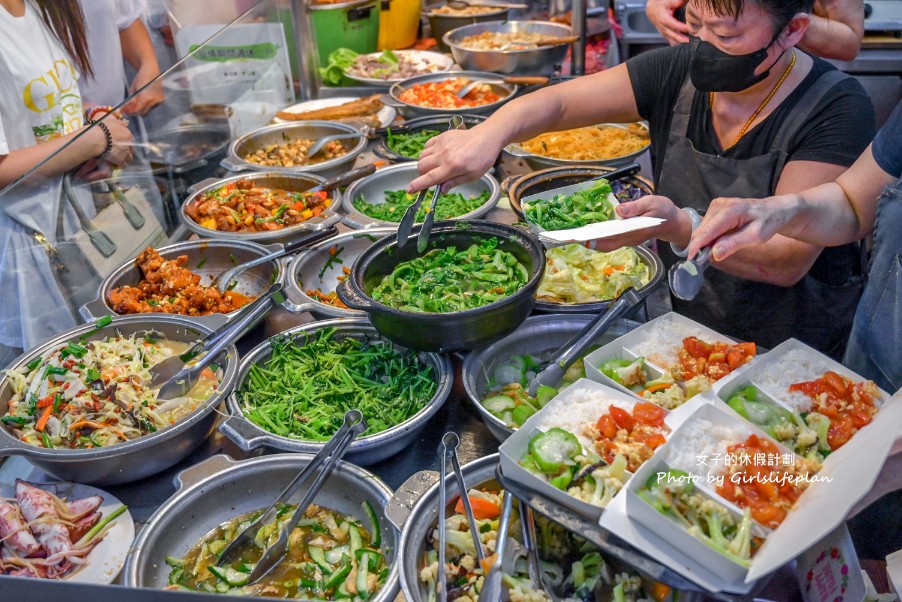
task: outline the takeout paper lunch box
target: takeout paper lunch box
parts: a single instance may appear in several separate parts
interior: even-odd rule
[[[575,192],[593,188],[597,183],[597,178],[579,183],[529,195],[521,199],[521,206],[524,211],[524,219],[531,229],[540,239],[546,249],[563,246],[572,243],[564,242],[553,242],[540,235],[546,231],[543,227],[530,221],[525,216],[526,205],[540,200],[549,199],[556,195],[560,194],[569,195]],[[607,199],[611,204],[613,209],[621,203],[612,192],[608,194]],[[621,219],[614,210],[612,220],[619,220]],[[567,229],[556,232],[565,232],[577,229]]]
[[[902,391],[885,404],[872,423],[862,429],[840,451],[848,449],[844,454],[835,453],[828,457],[817,477],[823,481],[812,482],[782,524],[771,533],[756,554],[744,579],[729,580],[692,560],[687,549],[679,541],[669,540],[664,543],[643,524],[631,517],[626,495],[618,496],[599,520],[600,526],[640,549],[659,562],[682,573],[707,589],[737,593],[748,591],[748,585],[779,568],[819,541],[839,525],[854,506],[872,487],[897,434],[902,428]],[[681,422],[683,426],[694,420],[709,418],[719,411],[725,420],[740,422],[752,432],[759,431],[719,402],[710,405],[710,396],[698,396],[674,412],[671,417],[690,407],[694,412]],[[681,426],[677,428],[665,445],[658,449],[650,462],[668,463],[666,454],[669,446],[679,444]],[[638,477],[630,483],[639,483]]]
[[[528,453],[529,441],[534,435],[551,427],[539,428],[544,418],[558,408],[566,408],[571,402],[574,392],[582,390],[587,390],[593,393],[597,400],[597,414],[591,420],[592,425],[612,404],[631,412],[637,401],[620,392],[584,378],[577,381],[556,396],[543,408],[531,417],[505,441],[499,446],[501,469],[506,477],[592,520],[598,520],[604,509],[578,499],[559,489],[520,466],[518,462]],[[664,423],[673,430],[673,425],[669,424],[667,415]],[[578,432],[573,432],[578,438],[582,435]]]
[[[635,359],[639,354],[632,351],[632,347],[659,335],[662,326],[674,325],[684,331],[685,336],[695,336],[707,342],[732,342],[732,339],[675,312],[671,312],[648,322],[587,355],[584,359],[584,365],[587,378],[626,393],[636,399],[646,401],[628,388],[614,381],[600,371],[600,366],[608,360],[617,359]],[[745,372],[762,357],[757,355],[751,362],[741,367],[714,383],[712,389],[716,392]],[[646,357],[645,363],[653,377],[657,378],[665,371],[666,367],[655,363]],[[676,349],[682,346],[683,336],[675,340],[661,340],[661,347],[670,346]]]

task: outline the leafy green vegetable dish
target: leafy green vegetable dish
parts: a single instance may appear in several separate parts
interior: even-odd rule
[[[590,224],[609,220],[614,217],[613,205],[608,198],[612,190],[607,180],[600,178],[593,187],[586,190],[578,191],[571,194],[558,194],[549,199],[542,199],[522,204],[527,221],[549,231],[576,228]]]
[[[415,201],[417,195],[408,193],[403,190],[390,190],[385,192],[385,198],[384,203],[368,203],[362,195],[353,200],[353,207],[367,216],[384,221],[393,222],[400,222],[405,212]],[[466,197],[460,193],[450,193],[440,195],[436,204],[436,219],[441,220],[451,219],[472,212],[484,204],[489,199],[489,191],[483,191],[480,195],[473,197]],[[423,203],[418,210],[415,221],[420,222],[424,220],[428,209],[428,203]]]
[[[339,338],[333,327],[295,340],[283,337],[271,338],[272,355],[265,361],[252,366],[237,398],[245,418],[262,428],[277,435],[294,439],[325,441],[342,425],[345,412],[355,408],[362,412],[369,425],[364,435],[370,435],[392,428],[417,414],[435,394],[437,386],[432,367],[421,363],[413,351],[398,352],[388,343],[359,340],[351,337]]]
[[[414,159],[418,158],[424,149],[426,142],[432,138],[437,136],[442,132],[435,130],[422,130],[417,132],[394,134],[389,127],[386,134],[386,145],[388,149],[397,154]]]
[[[437,313],[461,311],[477,308],[509,296],[525,286],[529,279],[529,271],[514,255],[500,249],[498,238],[492,237],[473,244],[461,251],[454,246],[431,250],[413,259],[399,263],[391,274],[387,275],[371,293],[373,299],[390,307],[406,311]]]

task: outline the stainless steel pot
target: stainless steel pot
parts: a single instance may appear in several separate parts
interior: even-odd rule
[[[448,122],[454,115],[447,114],[427,117],[423,117],[409,120],[397,128],[389,128],[394,133],[415,133],[427,130],[445,131],[448,127]],[[373,150],[376,155],[393,163],[416,162],[418,159],[396,153],[389,148],[387,135],[383,135]],[[460,115],[468,129],[488,118],[483,115]]]
[[[459,109],[443,108],[431,108],[413,104],[400,100],[399,95],[405,90],[417,84],[443,81],[449,79],[460,77],[478,81],[498,81],[499,77],[495,74],[481,71],[459,71],[455,72],[435,73],[416,76],[394,84],[388,89],[391,100],[390,104],[398,109],[401,114],[408,118],[449,114],[467,114],[488,115],[492,113],[505,103],[514,98],[519,90],[519,86],[515,84],[491,84],[493,90],[502,98],[496,102],[476,107],[463,107]]]
[[[467,395],[481,415],[486,427],[499,441],[503,441],[515,431],[509,426],[485,409],[481,402],[490,391],[488,381],[498,365],[507,362],[514,355],[529,354],[547,361],[559,348],[593,319],[594,315],[574,314],[570,315],[543,315],[530,317],[515,331],[503,339],[470,354],[465,359],[462,370],[462,379]],[[593,342],[597,345],[604,345],[638,327],[640,323],[629,320],[619,320]]]
[[[449,48],[456,62],[464,69],[493,72],[508,75],[550,75],[555,71],[555,66],[563,63],[569,47],[567,43],[530,49],[502,51],[494,50],[476,50],[462,46],[461,42],[467,38],[487,32],[494,33],[534,33],[556,38],[574,35],[569,26],[545,21],[509,21],[498,20],[461,26],[444,34],[442,40]]]
[[[184,174],[211,165],[210,172],[216,168],[215,161],[224,154],[230,138],[228,128],[200,124],[198,125],[187,125],[151,131],[147,138],[147,158],[151,163],[164,165],[171,169],[174,174]]]
[[[586,303],[558,303],[537,298],[534,309],[538,313],[546,313],[550,314],[561,313],[569,313],[573,314],[588,313],[596,314],[606,310],[614,303],[615,299],[597,301]],[[637,291],[640,298],[644,299],[664,283],[666,272],[662,261],[658,255],[643,245],[631,247],[639,256],[640,261],[648,266],[650,277],[649,283]]]
[[[635,152],[620,156],[607,159],[591,160],[576,160],[552,158],[528,152],[520,144],[514,143],[505,147],[502,152],[504,156],[523,160],[531,169],[538,170],[559,167],[584,167],[605,166],[613,168],[625,166],[635,162],[644,154],[649,152],[650,144]],[[628,126],[624,124],[606,123],[599,125],[618,129],[629,130]],[[647,126],[639,123],[647,131]]]
[[[80,483],[109,485],[136,481],[166,469],[180,461],[200,445],[212,431],[217,415],[214,410],[224,396],[230,393],[238,375],[238,353],[233,344],[215,362],[221,366],[223,376],[219,387],[205,403],[191,414],[169,427],[143,437],[107,447],[90,449],[48,449],[29,445],[19,440],[4,427],[0,427],[0,456],[21,455],[46,472],[61,479]],[[155,314],[115,317],[109,325],[99,329],[92,323],[69,330],[23,354],[10,365],[11,370],[21,368],[50,350],[83,336],[89,341],[117,334],[127,335],[152,331],[169,340],[191,343],[211,332],[216,326],[180,316]],[[5,415],[12,392],[10,380],[6,375],[0,378],[0,415]]]
[[[434,225],[429,243],[430,249],[453,246],[463,249],[484,239],[495,237],[500,241],[499,248],[513,254],[529,271],[529,279],[524,287],[507,297],[479,308],[442,314],[404,311],[389,307],[374,300],[369,294],[386,275],[390,274],[398,264],[418,256],[416,245],[410,244],[398,249],[395,237],[387,237],[375,243],[355,261],[350,277],[339,285],[338,292],[341,299],[350,307],[366,311],[372,323],[381,334],[396,343],[412,349],[442,352],[473,349],[500,339],[516,329],[528,316],[533,307],[535,292],[544,273],[545,261],[541,244],[533,235],[520,228],[480,220],[466,221],[441,221]]]
[[[566,166],[545,169],[505,180],[503,185],[510,200],[511,207],[520,218],[525,219],[520,200],[524,197],[541,192],[575,184],[594,178],[602,177],[616,168],[603,166],[583,167]],[[649,194],[654,194],[654,188],[652,182],[641,176],[636,175],[610,183],[615,194],[626,186],[632,193],[633,199]]]
[[[293,226],[274,231],[247,233],[218,231],[203,227],[188,215],[187,208],[191,204],[199,201],[203,194],[227,184],[241,180],[252,180],[258,186],[276,188],[293,192],[303,192],[323,183],[325,179],[317,175],[308,173],[284,173],[276,170],[256,173],[247,173],[213,181],[194,191],[181,206],[179,213],[180,220],[187,228],[202,238],[248,241],[262,244],[288,242],[305,232],[324,230],[341,219],[335,210],[341,201],[341,193],[337,190],[328,191],[333,203],[319,215]]]
[[[279,454],[239,462],[223,455],[217,455],[180,473],[175,479],[177,492],[154,513],[134,543],[123,573],[126,586],[161,589],[167,586],[170,568],[165,561],[166,556],[181,557],[199,540],[214,528],[241,514],[267,507],[312,458],[310,454]],[[369,600],[375,602],[392,602],[397,594],[399,577],[398,558],[399,533],[384,516],[383,511],[393,492],[374,475],[348,462],[340,462],[336,470],[329,478],[314,502],[343,514],[354,516],[369,528],[369,518],[361,506],[365,500],[371,504],[379,517],[384,551],[391,568],[384,588]],[[304,491],[299,491],[294,502],[298,502]]]
[[[246,170],[290,174],[302,172],[318,174],[328,178],[338,175],[351,168],[356,159],[366,148],[367,140],[360,130],[348,124],[337,122],[312,120],[266,126],[250,132],[234,140],[229,147],[228,154],[220,165],[231,171],[242,171]],[[337,134],[355,134],[360,134],[360,138],[339,141],[348,151],[345,155],[321,162],[299,167],[277,167],[265,166],[245,160],[245,156],[267,146],[282,144],[296,140],[317,140],[324,137]]]
[[[502,8],[498,10],[477,15],[455,15],[435,13],[434,10],[446,5],[443,3],[429,5],[423,8],[423,13],[427,16],[431,32],[431,36],[436,40],[438,48],[444,52],[450,52],[450,48],[442,41],[446,33],[465,25],[490,21],[507,20],[510,12],[509,8]]]
[[[357,438],[351,445],[346,456],[347,461],[365,465],[375,464],[405,449],[433,415],[440,409],[450,394],[453,382],[453,373],[450,361],[447,357],[431,353],[424,353],[419,356],[420,361],[432,367],[438,387],[431,400],[413,417],[402,423],[382,432]],[[228,396],[227,403],[230,417],[218,427],[224,435],[246,452],[262,447],[294,452],[317,453],[326,442],[307,441],[278,436],[245,419],[237,393],[242,387],[252,365],[267,361],[271,353],[270,342],[265,341],[243,357],[237,379],[236,389]],[[373,340],[381,338],[375,328],[364,319],[319,321],[288,330],[281,334],[292,337],[310,335],[322,329],[335,328],[338,336]]]
[[[384,168],[350,185],[343,195],[342,208],[346,216],[341,219],[351,228],[390,227],[397,228],[403,214],[399,215],[397,222],[390,222],[374,218],[364,214],[354,207],[353,200],[362,196],[369,203],[383,203],[385,199],[385,192],[389,190],[402,190],[419,175],[417,163],[404,163]],[[491,211],[498,203],[501,193],[499,184],[493,176],[485,174],[478,180],[460,185],[453,190],[467,197],[475,197],[488,190],[490,196],[481,206],[470,212],[452,219],[462,220],[479,218]]]
[[[201,239],[181,242],[159,248],[157,252],[166,259],[174,259],[182,255],[189,257],[185,267],[201,276],[201,284],[208,284],[216,277],[238,264],[265,256],[276,250],[275,246],[266,247],[252,242],[231,240],[205,240]],[[124,264],[111,273],[101,285],[97,299],[82,306],[79,311],[84,321],[92,321],[105,315],[117,315],[108,301],[110,290],[124,286],[135,286],[141,279],[141,274],[133,260]],[[279,260],[273,260],[243,272],[237,279],[237,284],[232,290],[256,298],[266,292],[271,284],[284,281],[284,273]],[[221,321],[218,316],[232,316],[235,312],[227,314],[212,314],[208,316],[192,316],[191,319],[205,322],[211,319]]]
[[[326,293],[335,291],[340,281],[338,277],[347,277],[343,269],[350,267],[361,253],[372,245],[378,239],[395,233],[396,228],[369,228],[359,231],[349,232],[319,243],[293,258],[285,270],[286,288],[289,300],[294,304],[285,306],[294,314],[308,311],[318,317],[341,318],[366,318],[366,312],[336,307],[317,300],[308,295],[305,291],[319,289]],[[342,261],[325,267],[331,256],[330,251],[332,247],[342,250],[338,256]]]

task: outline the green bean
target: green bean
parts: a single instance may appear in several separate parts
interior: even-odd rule
[[[272,353],[269,359],[252,367],[244,384],[238,395],[245,417],[265,430],[284,437],[317,441],[327,440],[342,424],[344,415],[348,410],[359,409],[369,424],[366,435],[381,432],[405,421],[421,410],[437,391],[432,367],[421,364],[414,352],[398,352],[388,343],[365,341],[352,338],[337,339],[333,327],[295,340],[279,336],[270,339]]]
[[[385,203],[368,203],[362,195],[353,200],[353,206],[363,214],[383,221],[400,222],[405,212],[415,201],[417,195],[407,193],[403,190],[390,190],[385,192]],[[459,193],[451,193],[440,195],[437,204],[436,219],[440,220],[451,219],[472,212],[484,204],[489,199],[489,191],[483,191],[480,195],[468,198]],[[416,222],[424,221],[429,204],[425,202],[417,212]]]
[[[371,293],[373,299],[388,306],[406,311],[441,313],[467,310],[483,306],[512,294],[524,286],[529,279],[529,271],[515,256],[498,248],[499,240],[493,237],[474,244],[462,251],[453,246],[432,250],[411,260],[398,264],[392,273],[386,276]]]

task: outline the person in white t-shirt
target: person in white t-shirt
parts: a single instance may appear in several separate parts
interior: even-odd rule
[[[115,106],[160,75],[160,69],[154,47],[147,29],[141,18],[147,7],[144,0],[79,0],[86,14],[90,10],[90,17],[87,21],[87,42],[93,70],[93,76],[85,77],[79,85],[85,106]],[[123,105],[121,112],[127,115],[145,115],[165,99],[162,83],[156,82]],[[137,72],[131,82],[127,82],[124,61],[128,62]]]
[[[100,162],[120,167],[132,159],[132,136],[124,122],[110,115],[100,124],[85,131],[82,102],[78,84],[79,74],[91,74],[83,14],[77,0],[0,0],[0,109],[0,291],[0,367],[13,358],[16,351],[33,346],[52,335],[75,325],[74,315],[56,281],[45,243],[55,243],[62,174],[80,166],[87,172]],[[10,185],[27,174],[21,183]]]

